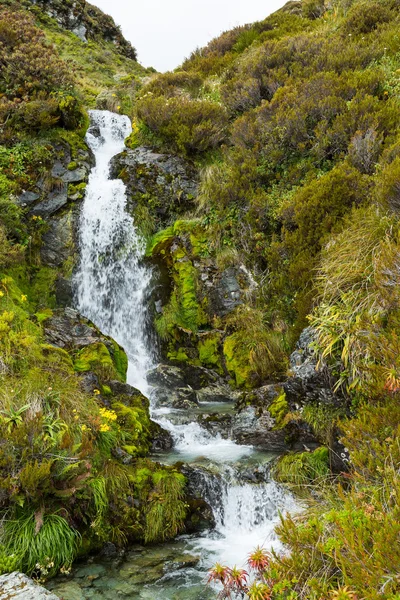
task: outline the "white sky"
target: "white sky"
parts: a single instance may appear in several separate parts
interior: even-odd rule
[[[201,47],[222,32],[237,26],[263,19],[285,4],[287,0],[89,0],[115,19],[117,24],[121,25],[124,35],[137,50],[139,62],[146,67],[152,66],[161,71],[172,70],[181,64],[184,58],[189,56],[196,47]]]

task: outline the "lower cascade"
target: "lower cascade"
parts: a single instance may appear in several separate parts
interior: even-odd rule
[[[205,585],[207,570],[215,563],[244,565],[248,553],[258,545],[270,549],[280,546],[273,532],[281,511],[296,509],[291,496],[269,477],[269,465],[274,455],[255,451],[251,446],[239,445],[233,441],[207,431],[196,420],[200,412],[221,412],[233,408],[226,403],[200,403],[200,409],[192,415],[187,411],[158,408],[153,399],[152,418],[171,434],[175,447],[169,452],[158,455],[157,460],[170,464],[181,461],[188,476],[192,495],[207,502],[211,508],[215,527],[199,534],[183,535],[173,542],[145,547],[132,547],[121,560],[107,560],[103,557],[78,566],[67,583],[61,578],[53,580],[48,587],[65,600],[78,598],[109,599],[122,595],[129,599],[178,600],[216,598],[217,591]],[[126,188],[122,181],[109,179],[110,160],[124,150],[124,139],[132,132],[129,118],[106,111],[93,110],[91,114],[91,126],[87,135],[87,142],[94,154],[96,162],[89,179],[80,219],[80,264],[75,277],[76,306],[81,313],[125,348],[129,359],[128,383],[152,398],[151,388],[145,374],[156,365],[156,356],[150,349],[148,303],[153,272],[143,261],[144,245],[126,208]]]

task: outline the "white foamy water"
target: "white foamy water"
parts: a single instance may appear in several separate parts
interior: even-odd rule
[[[95,156],[96,164],[90,175],[80,219],[80,265],[75,277],[76,300],[79,311],[94,322],[104,333],[111,336],[126,349],[129,360],[128,382],[143,391],[147,391],[146,371],[152,366],[152,358],[146,343],[147,307],[146,296],[148,292],[152,274],[150,269],[141,263],[144,252],[143,242],[138,235],[131,217],[126,211],[126,188],[122,180],[109,178],[110,160],[125,149],[124,140],[132,132],[129,118],[106,111],[90,111],[91,124],[98,128],[98,136],[87,133],[87,142]]]
[[[252,454],[253,450],[252,446],[239,445],[229,439],[223,439],[221,435],[213,435],[203,428],[196,422],[181,424],[174,424],[166,417],[162,418],[158,418],[157,421],[163,428],[170,432],[174,440],[174,447],[175,451],[181,454],[180,460],[191,462],[196,459],[204,457],[219,463],[230,463]]]
[[[128,382],[150,396],[151,388],[147,385],[146,372],[156,364],[148,339],[148,302],[152,273],[151,269],[143,263],[144,245],[126,208],[126,189],[123,181],[110,179],[110,160],[124,149],[124,140],[132,130],[128,117],[105,111],[90,111],[92,125],[98,128],[87,135],[87,142],[95,155],[96,165],[91,172],[81,213],[80,228],[80,265],[74,278],[77,307],[82,314],[92,320],[104,333],[113,337],[126,351],[129,359]],[[280,511],[295,510],[293,499],[276,482],[248,483],[235,468],[235,463],[249,461],[254,451],[251,446],[242,446],[229,439],[209,433],[196,422],[176,423],[166,409],[154,410],[153,417],[173,436],[176,459],[191,463],[207,459],[214,465],[214,472],[204,471],[199,482],[199,494],[207,500],[213,511],[216,524],[215,530],[187,542],[188,551],[201,552],[203,569],[218,561],[231,565],[244,563],[247,555],[256,545],[280,547],[273,532]],[[166,586],[161,600],[173,598]]]

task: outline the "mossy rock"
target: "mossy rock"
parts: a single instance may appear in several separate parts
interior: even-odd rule
[[[273,401],[268,407],[268,411],[272,417],[275,421],[275,430],[284,426],[284,421],[285,417],[289,410],[289,407],[285,392],[282,390],[280,394]]]
[[[171,245],[175,237],[174,229],[172,226],[155,234],[149,241],[147,245],[146,252],[147,257],[161,255],[165,254],[166,249]]]
[[[124,350],[118,344],[115,340],[111,340],[112,345],[112,349],[111,353],[114,364],[118,374],[121,381],[126,381],[126,377],[128,368],[128,358]]]
[[[241,343],[240,336],[236,333],[235,333],[225,339],[223,349],[227,369],[234,379],[233,382],[237,387],[250,387],[250,380],[251,369],[249,361],[249,352],[245,349]]]
[[[213,368],[222,374],[223,372],[220,350],[221,338],[221,334],[217,333],[212,333],[201,337],[198,344],[199,360],[201,365]]]
[[[78,372],[84,372],[93,371],[101,379],[120,379],[120,376],[113,361],[109,351],[103,342],[98,342],[85,347],[79,351],[74,362],[74,369]]]

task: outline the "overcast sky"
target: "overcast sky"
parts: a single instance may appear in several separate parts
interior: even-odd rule
[[[113,17],[117,24],[121,25],[124,34],[137,50],[139,62],[146,67],[152,66],[161,71],[172,70],[181,64],[184,58],[189,56],[196,47],[201,47],[222,32],[236,26],[262,19],[285,4],[287,0],[89,0]]]

